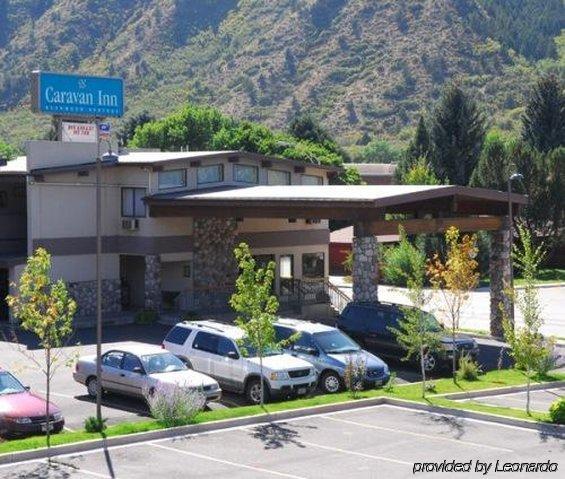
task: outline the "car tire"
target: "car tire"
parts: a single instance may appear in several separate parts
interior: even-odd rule
[[[52,432],[56,434],[61,433],[64,427],[63,425],[59,425],[55,427],[54,428]]]
[[[320,388],[324,393],[329,394],[337,393],[341,390],[343,386],[342,381],[338,373],[334,371],[325,371],[322,375],[319,382]]]
[[[91,398],[96,398],[97,396],[97,379],[94,375],[86,381],[86,385],[88,396]]]
[[[260,404],[261,400],[261,383],[259,378],[253,378],[248,381],[245,390],[245,394],[247,401],[251,404],[256,405]],[[263,396],[264,402],[268,402],[270,398],[269,390],[266,383],[264,381],[263,386]]]
[[[424,368],[427,373],[430,373],[438,370],[440,365],[439,366],[438,356],[432,353],[428,352],[424,355]]]

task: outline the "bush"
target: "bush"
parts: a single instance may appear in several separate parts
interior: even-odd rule
[[[141,325],[153,324],[157,321],[158,317],[158,313],[156,311],[152,310],[145,310],[137,313],[135,317],[135,323]]]
[[[482,371],[479,365],[468,355],[464,354],[459,360],[459,368],[457,371],[457,378],[461,380],[472,381],[477,380]]]
[[[415,264],[411,257],[416,253],[409,242],[402,241],[396,246],[391,246],[384,249],[382,257],[382,267],[383,275],[387,282],[388,283],[395,286],[406,286],[406,281],[408,277],[413,277],[412,264]]]
[[[546,377],[549,372],[557,367],[558,354],[555,349],[555,343],[554,339],[550,338],[544,340],[544,354],[540,358],[536,368],[536,372],[540,378]]]
[[[565,398],[559,398],[550,405],[549,411],[549,415],[553,423],[560,424],[565,424]]]
[[[205,397],[201,390],[187,387],[180,387],[176,385],[160,385],[159,387],[148,390],[144,394],[152,416],[164,427],[174,427],[188,424],[192,422],[195,417],[203,408],[206,402]]]
[[[346,363],[344,374],[344,380],[346,388],[349,392],[352,398],[356,398],[358,394],[363,388],[364,378],[365,378],[367,369],[365,360],[359,356],[355,358],[353,356],[349,356]]]
[[[93,416],[89,416],[91,417],[86,418],[84,422],[84,428],[86,432],[91,433],[100,433],[104,431],[107,427],[106,423],[107,419],[98,420],[98,418]]]
[[[390,393],[394,392],[394,387],[396,382],[396,378],[397,376],[395,372],[391,372],[389,379],[383,388],[385,392]]]

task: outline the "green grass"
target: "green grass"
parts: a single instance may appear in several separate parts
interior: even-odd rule
[[[395,385],[392,392],[387,392],[382,389],[369,390],[359,392],[357,400],[381,397],[387,397],[433,405],[500,415],[515,418],[549,422],[548,414],[535,412],[530,416],[526,415],[525,411],[511,408],[489,406],[472,401],[458,402],[444,398],[444,394],[473,391],[521,385],[525,383],[525,377],[520,371],[510,369],[498,371],[493,371],[483,374],[475,381],[461,381],[454,383],[451,378],[434,379],[435,389],[434,394],[429,394],[425,400],[421,398],[421,384]],[[263,410],[260,406],[247,406],[201,412],[192,423],[199,424],[244,417],[317,406],[354,401],[348,392],[342,392],[337,394],[325,395],[266,404]],[[80,431],[70,432],[65,431],[52,437],[52,446],[72,443],[157,430],[164,428],[154,419],[140,422],[130,422],[109,426],[103,434]],[[0,454],[45,447],[45,439],[42,435],[28,438],[0,442]],[[543,379],[545,382],[565,380],[565,374],[555,373]]]
[[[565,283],[565,269],[552,268],[550,269],[541,269],[539,272],[537,282],[541,285],[545,284],[558,283]],[[519,277],[515,277],[514,282],[515,286],[524,286],[524,280]],[[487,286],[491,283],[489,278],[483,278],[480,283],[481,286]]]

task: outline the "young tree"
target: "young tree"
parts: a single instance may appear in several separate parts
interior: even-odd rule
[[[426,261],[425,254],[418,248],[409,242],[404,232],[400,229],[401,247],[406,250],[413,250],[409,256],[410,266],[407,270],[400,268],[394,274],[404,276],[407,284],[406,296],[410,303],[411,307],[401,307],[404,317],[399,323],[399,328],[390,328],[395,335],[399,343],[406,351],[406,356],[402,359],[407,360],[413,358],[418,358],[422,377],[422,398],[426,393],[426,362],[440,346],[440,333],[431,326],[429,315],[423,308],[430,302],[430,295],[424,291],[424,284],[426,272]]]
[[[554,342],[551,338],[547,341],[539,331],[544,322],[542,317],[536,281],[539,266],[546,254],[544,245],[534,247],[530,231],[518,225],[519,243],[514,245],[512,254],[515,266],[522,271],[524,282],[524,288],[519,293],[515,290],[507,293],[513,298],[523,317],[524,325],[516,328],[510,317],[504,317],[503,323],[505,338],[511,349],[510,353],[514,360],[516,368],[523,370],[527,379],[526,412],[530,415],[530,388],[531,380],[537,373],[544,372],[545,365],[549,363],[552,355]],[[501,305],[501,309],[505,315],[505,310]]]
[[[565,91],[563,82],[554,75],[547,75],[539,79],[531,94],[522,119],[522,137],[528,144],[539,151],[546,152],[565,145]]]
[[[430,167],[425,157],[420,157],[401,177],[401,184],[408,185],[439,185],[440,181],[435,175],[433,171]]]
[[[43,350],[43,362],[32,355],[25,355],[41,370],[45,377],[46,391],[46,444],[50,448],[50,409],[51,381],[58,367],[62,364],[63,354],[62,348],[72,331],[72,320],[77,308],[75,301],[70,297],[64,282],[60,280],[53,282],[51,278],[51,256],[44,248],[38,248],[33,256],[29,257],[18,286],[18,294],[7,296],[7,303],[12,309],[15,318],[19,320],[22,329],[34,333],[39,338],[39,342]]]
[[[436,253],[428,265],[427,273],[433,287],[439,293],[444,305],[443,311],[449,322],[451,332],[453,349],[452,368],[453,380],[456,381],[457,362],[456,333],[458,328],[462,309],[469,297],[470,292],[477,286],[479,280],[478,263],[476,259],[478,251],[475,235],[465,235],[461,237],[459,230],[452,226],[446,231],[445,236],[447,250],[445,262]]]
[[[246,344],[255,350],[259,359],[260,373],[261,378],[260,383],[261,398],[259,403],[263,406],[265,397],[263,373],[263,357],[265,352],[278,346],[275,333],[274,324],[278,307],[278,300],[272,293],[272,288],[274,277],[275,264],[271,260],[266,268],[257,268],[256,263],[251,254],[249,246],[244,242],[234,249],[234,253],[240,269],[240,274],[236,281],[236,291],[230,299],[230,305],[237,314],[235,322],[244,332],[242,347]]]
[[[430,132],[431,148],[430,162],[438,179],[457,185],[467,185],[476,166],[482,146],[485,133],[485,119],[476,102],[471,98],[457,85],[452,83],[446,86],[436,107],[431,118]]]

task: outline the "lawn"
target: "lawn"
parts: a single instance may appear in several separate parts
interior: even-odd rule
[[[522,410],[511,408],[489,406],[473,402],[458,402],[444,398],[445,394],[507,387],[525,384],[525,377],[521,372],[511,369],[498,371],[493,371],[483,374],[475,381],[459,381],[456,385],[450,377],[434,380],[435,391],[424,400],[421,396],[421,384],[395,385],[392,391],[388,392],[383,389],[368,390],[360,392],[357,400],[379,397],[387,397],[445,407],[475,411],[522,419],[549,422],[548,414],[533,413],[529,416]],[[336,394],[325,395],[267,404],[264,409],[258,406],[247,406],[202,412],[195,418],[194,423],[199,424],[228,419],[251,416],[310,407],[354,401],[348,391]],[[111,437],[163,429],[155,419],[141,422],[124,423],[108,427],[103,436]],[[0,454],[45,447],[45,438],[41,436],[0,442]],[[88,433],[79,431],[71,432],[65,431],[52,437],[52,445],[60,445],[98,439],[102,437],[100,433]],[[565,380],[565,374],[556,373],[544,378],[544,382]]]
[[[536,282],[541,285],[546,284],[550,284],[554,283],[558,284],[562,283],[565,284],[565,269],[553,268],[549,269],[541,269],[538,274]],[[524,280],[518,276],[514,278],[514,282],[516,286],[523,286]],[[483,278],[480,283],[481,286],[487,286],[491,283],[489,278]]]

